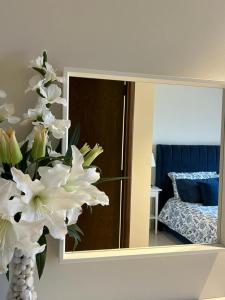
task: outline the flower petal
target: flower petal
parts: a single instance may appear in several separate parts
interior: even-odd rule
[[[84,203],[89,200],[90,196],[86,191],[84,192],[81,190],[76,191],[76,194],[74,191],[73,193],[65,191],[65,189],[61,188],[49,188],[44,191],[44,193],[43,197],[46,197],[48,203],[47,205],[49,210],[53,212],[57,210],[66,210],[72,208],[79,207]]]
[[[15,116],[9,116],[7,119],[10,124],[15,124],[19,122],[20,120],[20,118]]]
[[[60,98],[62,97],[55,99],[55,101],[53,102],[60,104],[64,106],[67,106],[67,99],[65,98]]]
[[[14,252],[14,248],[9,248],[11,247],[7,248],[6,247],[2,249],[0,249],[0,274],[6,273],[8,269],[8,265],[12,259],[13,257]]]
[[[79,208],[74,208],[67,210],[66,214],[67,220],[68,218],[68,222],[67,226],[68,225],[76,224],[78,220],[78,217],[82,214],[82,210],[81,207],[77,207]]]
[[[26,256],[33,256],[41,252],[45,249],[45,245],[41,246],[37,243],[39,239],[43,232],[44,222],[40,221],[41,222],[31,222],[33,223],[21,221],[13,226],[16,233],[16,242],[15,244],[16,248],[21,249]]]
[[[41,177],[40,181],[43,184],[47,187],[59,187],[65,184],[69,175],[70,169],[71,168],[67,166],[62,164],[57,164],[53,167],[39,167],[38,172]]]
[[[90,206],[94,206],[99,204],[103,206],[108,205],[109,205],[109,199],[107,195],[103,192],[101,191],[96,187],[92,185],[90,185],[84,190],[90,195],[90,199],[91,200],[84,202]]]
[[[32,222],[19,221],[21,222],[15,224],[14,227],[14,228],[16,235],[16,247],[23,250],[30,247],[31,249],[32,247],[32,245],[37,242],[42,234],[44,225],[44,222],[42,221]]]
[[[44,187],[39,180],[32,181],[29,175],[27,174],[25,174],[19,170],[13,167],[12,169],[11,167],[11,171],[13,178],[13,179],[16,183],[18,189],[24,193],[26,197],[21,198],[27,203],[29,203],[32,198],[33,195],[37,194],[44,189]]]
[[[68,180],[68,185],[73,185],[76,180],[81,176],[84,176],[85,172],[83,168],[83,163],[84,161],[83,156],[77,147],[73,145],[72,147],[71,145],[72,153],[72,158],[73,156],[71,172],[70,176]]]
[[[29,87],[26,89],[25,93],[27,93],[29,91],[33,91],[39,88],[41,88],[42,84],[43,84],[43,80],[41,76],[40,75],[36,75],[32,77],[29,81]]]
[[[92,168],[85,169],[85,173],[83,179],[87,181],[87,182],[92,184],[93,183],[97,182],[100,178],[100,173],[96,171],[96,167],[90,167]]]
[[[0,204],[0,213],[9,217],[13,217],[17,212],[20,212],[23,206],[20,200],[19,199],[17,200],[14,198],[13,200],[9,200],[10,198],[15,196],[18,195],[19,192],[16,187],[16,184],[12,181],[1,178],[0,179],[0,193],[1,197]]]
[[[14,225],[9,222],[7,222],[4,232],[5,233],[2,232],[3,235],[0,238],[0,273],[4,273],[7,272],[7,266],[11,260],[12,259],[15,247],[15,245],[17,238],[16,234],[14,230]]]
[[[46,226],[47,226],[52,237],[54,238],[63,240],[64,239],[66,234],[67,234],[67,227],[65,223],[65,212],[61,211],[60,212],[56,212],[51,215],[47,217],[46,222]]]

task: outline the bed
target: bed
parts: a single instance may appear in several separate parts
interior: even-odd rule
[[[201,146],[195,145],[157,145],[156,150],[156,186],[160,187],[162,190],[159,197],[159,220],[161,224],[160,229],[167,230],[177,238],[185,243],[196,243],[211,244],[217,242],[217,224],[218,206],[204,206],[199,203],[191,203],[183,202],[175,197],[174,194],[171,180],[167,174],[171,172],[214,172],[219,173],[219,168],[220,146],[206,145]]]

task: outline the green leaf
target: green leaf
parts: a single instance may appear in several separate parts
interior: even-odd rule
[[[72,225],[77,232],[79,232],[83,237],[84,235],[84,234],[80,227],[76,224],[75,224],[73,225]]]
[[[27,164],[29,156],[30,156],[31,151],[28,151],[28,147],[29,141],[26,141],[21,147],[20,149],[23,156],[23,158],[21,162],[19,164],[19,168],[22,172],[26,172],[25,171],[27,168],[28,164]]]
[[[61,139],[58,143],[58,144],[55,149],[56,152],[61,153],[62,149],[62,143]]]
[[[32,67],[35,71],[39,72],[42,76],[45,76],[46,72],[45,70],[37,67]]]
[[[43,229],[43,234],[45,235],[49,234],[49,230],[45,225]]]
[[[53,83],[57,84],[57,81],[55,80],[50,80],[44,84],[44,88],[45,86],[46,88],[52,84],[55,84]]]
[[[83,236],[84,234],[77,224],[75,224],[67,226],[68,234],[70,237],[74,239],[74,245],[73,250],[75,250],[79,242],[81,242],[81,235]]]
[[[42,98],[43,98],[45,97],[41,94],[40,89],[41,88],[37,88],[36,91],[38,95]]]
[[[73,145],[77,145],[79,141],[80,137],[80,124],[78,124],[75,128],[74,132],[73,133],[69,139],[68,148],[68,149],[65,155],[65,161],[67,162],[71,160],[72,156],[72,151],[71,146]]]
[[[20,148],[21,152],[23,155],[27,152],[29,141],[28,140],[25,142],[24,143]]]
[[[46,67],[47,60],[48,60],[47,52],[45,49],[43,52],[43,67]]]
[[[6,275],[7,280],[9,281],[9,266],[8,264],[8,269]]]
[[[10,170],[11,166],[8,164],[3,163],[2,165],[4,170],[4,173],[1,174],[1,177],[5,179],[10,180],[12,179],[11,171]]]
[[[36,262],[39,278],[40,279],[43,273],[45,265],[46,260],[47,248],[47,243],[46,236],[44,235],[42,235],[38,241],[39,245],[41,246],[45,244],[46,245],[45,249],[42,253],[38,253],[36,256]]]

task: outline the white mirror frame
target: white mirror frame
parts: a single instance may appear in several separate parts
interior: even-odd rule
[[[64,68],[64,96],[67,100],[68,106],[63,108],[63,118],[68,120],[69,114],[69,77],[77,77],[127,81],[142,83],[161,84],[170,84],[196,86],[202,87],[221,88],[223,89],[223,103],[221,129],[220,171],[220,185],[218,211],[218,239],[219,243],[214,245],[190,244],[185,245],[163,246],[158,246],[142,248],[131,248],[106,250],[84,251],[65,252],[65,240],[60,241],[59,254],[60,263],[85,262],[92,261],[107,260],[130,259],[145,258],[149,256],[162,256],[187,255],[210,253],[217,253],[225,250],[225,176],[223,170],[225,171],[225,90],[225,81],[219,81],[195,79],[182,77],[156,76],[147,75],[105,71],[73,68]],[[68,143],[68,136],[67,134],[63,140],[62,147],[63,152],[65,153]],[[148,153],[151,153],[151,149],[147,149]]]

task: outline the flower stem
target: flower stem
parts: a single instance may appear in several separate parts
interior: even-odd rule
[[[35,164],[35,169],[34,173],[33,180],[37,179],[37,175],[39,164],[38,159]]]

